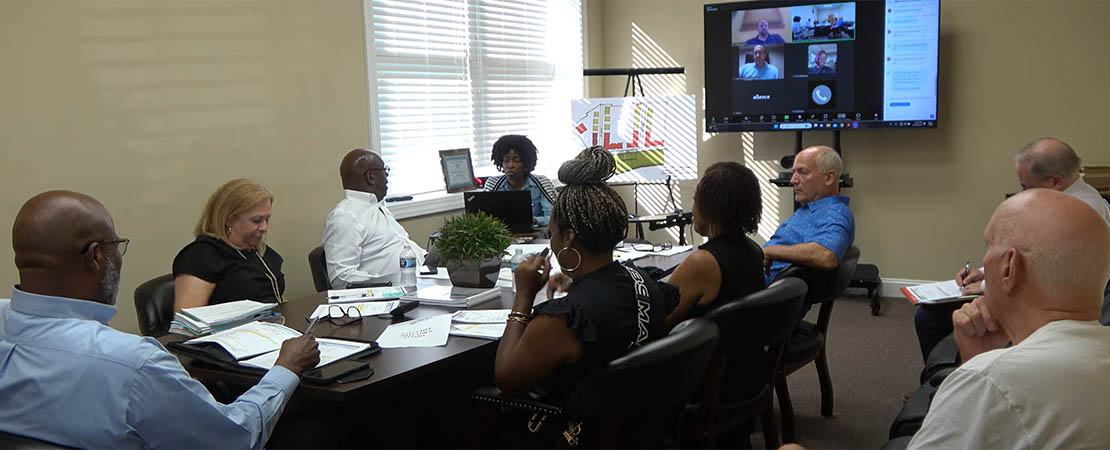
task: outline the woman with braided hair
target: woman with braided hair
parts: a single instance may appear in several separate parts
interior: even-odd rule
[[[626,235],[628,224],[624,201],[604,182],[615,172],[615,160],[602,147],[594,146],[583,151],[574,159],[563,163],[557,175],[566,186],[554,202],[549,225],[551,248],[564,273],[549,277],[550,265],[545,254],[534,256],[521,263],[516,270],[517,290],[513,309],[498,348],[495,363],[495,382],[505,394],[518,395],[541,386],[554,398],[563,400],[584,377],[635,347],[665,334],[664,317],[677,301],[678,293],[674,287],[651,279],[644,271],[613,262],[613,249]],[[546,283],[549,300],[558,291],[566,291],[566,296],[550,300],[533,309],[533,299]]]

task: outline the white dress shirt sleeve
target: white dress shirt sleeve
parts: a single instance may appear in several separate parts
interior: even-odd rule
[[[130,434],[135,434],[147,448],[241,448],[260,449],[266,443],[281,413],[299,383],[299,378],[287,369],[276,365],[253,387],[230,404],[222,404],[215,400],[203,385],[191,378],[174,356],[164,351],[156,353],[139,369],[128,398],[127,419]]]

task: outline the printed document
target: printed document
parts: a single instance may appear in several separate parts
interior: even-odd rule
[[[326,338],[316,338],[320,355],[320,362],[314,367],[321,367],[369,348],[371,344],[367,343]],[[279,355],[279,351],[272,351],[247,360],[241,361],[240,364],[269,370],[274,366]]]
[[[507,320],[511,309],[497,309],[495,310],[460,310],[453,314],[452,321],[454,322],[484,324],[494,324],[499,323],[504,324]]]
[[[501,338],[504,333],[507,324],[504,322],[499,323],[451,323],[450,335],[455,336],[460,336],[495,340]]]
[[[376,340],[380,348],[430,347],[446,345],[450,327],[452,314],[444,314],[416,319],[401,323],[389,325]]]
[[[237,360],[280,349],[281,344],[286,340],[301,336],[300,332],[278,324],[263,322],[251,322],[240,326],[207,336],[197,338],[187,341],[187,343],[196,343],[209,342],[218,344],[226,350]]]

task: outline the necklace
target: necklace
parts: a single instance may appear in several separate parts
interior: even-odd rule
[[[262,264],[265,270],[264,274],[270,282],[275,298],[277,303],[282,303],[282,298],[279,292],[276,276],[272,272],[263,258],[257,250],[253,252]],[[235,249],[244,260],[249,259],[243,254],[242,250]]]

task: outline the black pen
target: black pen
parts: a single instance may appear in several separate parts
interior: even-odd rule
[[[963,276],[966,280],[966,278],[970,273],[970,260],[968,260],[965,264],[965,269],[963,273]],[[961,288],[965,286],[964,284],[961,284]]]

